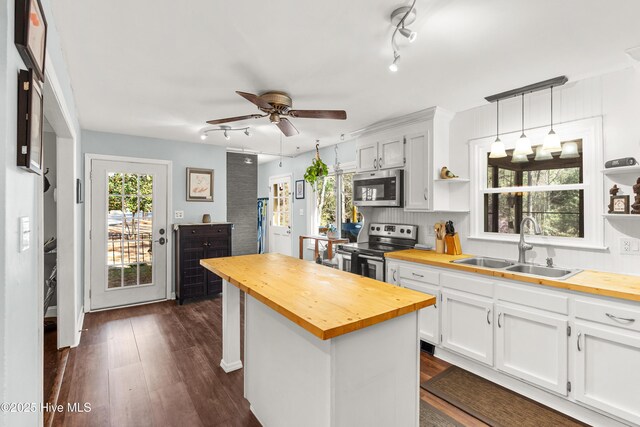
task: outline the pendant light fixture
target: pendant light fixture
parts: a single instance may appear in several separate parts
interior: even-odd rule
[[[504,143],[500,140],[499,135],[499,99],[496,102],[496,137],[495,141],[491,145],[491,151],[488,158],[502,158],[507,157],[507,152],[506,154]]]
[[[545,150],[543,146],[540,146],[536,147],[536,155],[534,159],[536,161],[540,161],[550,160],[554,159],[550,151]]]
[[[525,94],[523,92],[522,95],[522,133],[520,137],[516,142],[515,150],[514,151],[514,155],[525,155],[534,154],[531,146],[531,142],[525,134],[524,129],[524,118],[525,114],[524,109],[524,98]]]
[[[545,138],[542,148],[549,152],[558,152],[562,150],[560,138],[555,132],[553,128],[553,85],[550,88],[550,92],[551,106],[550,104],[551,121],[550,119],[551,128],[548,134]]]
[[[580,157],[578,146],[579,145],[575,142],[571,141],[569,142],[565,142],[562,147],[562,151],[560,157],[562,159],[572,158],[576,158]]]
[[[512,157],[511,163],[525,163],[529,161],[528,158],[529,157],[525,154],[518,154],[514,153]]]

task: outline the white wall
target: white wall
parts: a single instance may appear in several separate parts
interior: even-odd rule
[[[554,89],[555,122],[565,122],[597,116],[603,116],[604,160],[629,156],[640,158],[640,71],[634,67],[599,76],[576,82],[571,82],[559,89]],[[552,256],[557,265],[594,269],[640,275],[640,257],[620,254],[619,239],[625,236],[640,238],[640,216],[637,221],[605,222],[605,245],[610,248],[605,251],[579,249],[536,247],[527,254],[528,259],[538,263],[544,263],[546,257]],[[434,222],[450,218],[455,222],[460,233],[464,253],[511,258],[517,258],[516,244],[469,240],[469,216],[464,214],[446,214],[405,213],[401,210],[387,209],[376,209],[371,217],[373,221],[407,222],[420,225],[420,241],[432,241],[432,230]],[[469,159],[468,140],[495,135],[495,104],[489,104],[456,114],[451,124],[450,157],[450,168],[459,175],[469,177]],[[549,122],[549,92],[545,91],[527,96],[525,104],[527,128],[547,126]],[[501,103],[501,132],[517,131],[521,125],[521,115],[520,98]],[[469,198],[469,189],[456,191],[455,197]],[[605,179],[605,191],[613,184]],[[599,213],[605,212],[604,201]]]
[[[14,1],[0,2],[0,140],[2,145],[0,149],[0,402],[41,402],[42,395],[42,285],[39,279],[40,229],[38,214],[42,204],[41,177],[16,168],[16,142],[17,78],[18,70],[25,67],[14,45]],[[63,96],[72,114],[73,125],[79,132],[70,85],[56,30],[49,0],[43,0],[43,7],[48,21],[47,66],[55,68],[62,87]],[[40,413],[9,414],[0,412],[0,426],[33,426],[38,424]],[[32,229],[31,248],[24,252],[18,252],[18,217],[30,217]]]
[[[258,197],[269,197],[269,177],[274,176],[288,174],[292,174],[292,185],[295,185],[295,181],[303,179],[304,174],[315,155],[315,150],[303,153],[294,158],[283,158],[281,168],[279,165],[280,160],[271,161],[271,162],[260,164],[258,168]],[[307,225],[307,200],[311,193],[311,187],[306,184],[305,193],[305,199],[296,199],[292,197],[293,204],[292,213],[292,254],[298,257],[299,247],[299,236],[303,234],[308,234]],[[337,145],[338,149],[338,158],[340,163],[355,162],[355,141],[347,141]],[[335,165],[335,146],[320,148],[320,155],[322,160],[329,166]],[[307,252],[306,257],[312,259],[312,252]],[[302,208],[304,215],[299,215]]]

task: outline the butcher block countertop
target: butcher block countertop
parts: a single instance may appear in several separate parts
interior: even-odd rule
[[[322,340],[329,339],[392,319],[434,304],[437,299],[433,296],[410,290],[284,255],[270,253],[219,258],[200,260],[201,265],[305,329]]]
[[[386,258],[429,265],[502,278],[543,285],[557,288],[640,302],[640,276],[626,275],[589,270],[585,270],[564,280],[542,277],[534,277],[512,272],[469,265],[452,263],[453,260],[472,257],[472,255],[456,255],[438,254],[433,251],[428,251],[412,249],[386,253]]]

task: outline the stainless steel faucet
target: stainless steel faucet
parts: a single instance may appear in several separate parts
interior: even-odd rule
[[[534,231],[536,235],[542,234],[542,230],[536,220],[532,217],[526,217],[522,219],[520,226],[520,237],[518,247],[519,252],[518,263],[526,263],[526,259],[525,255],[526,251],[533,249],[533,246],[525,241],[524,234],[524,227],[527,222],[531,222],[534,228]]]

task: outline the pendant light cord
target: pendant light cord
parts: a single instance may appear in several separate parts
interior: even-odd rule
[[[499,139],[499,100],[497,100],[496,103],[496,139]]]
[[[525,106],[524,105],[524,92],[522,95],[522,134],[524,137],[524,119],[525,115],[524,110]]]
[[[553,131],[553,87],[552,85],[550,89],[551,101],[551,109],[550,107],[551,117],[550,121],[551,125],[551,131]]]

